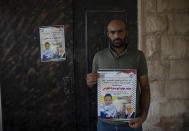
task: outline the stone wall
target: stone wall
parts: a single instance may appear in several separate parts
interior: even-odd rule
[[[138,4],[139,8],[139,48],[144,51],[147,59],[148,64],[150,85],[151,93],[151,104],[148,118],[144,125],[144,131],[178,131],[189,130],[189,64],[189,0],[140,0]]]

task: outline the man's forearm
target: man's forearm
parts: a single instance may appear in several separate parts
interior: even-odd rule
[[[143,121],[145,121],[147,117],[150,104],[150,90],[149,85],[146,85],[146,87],[142,87],[141,90],[141,100],[140,98],[141,110],[140,117],[144,118],[143,119]]]

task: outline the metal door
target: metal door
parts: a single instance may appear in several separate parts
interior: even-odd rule
[[[40,0],[36,1],[30,0],[0,0],[0,28],[1,32],[0,37],[0,51],[1,55],[0,66],[0,81],[2,89],[1,91],[2,97],[2,105],[3,131],[72,131],[76,130],[75,113],[75,99],[73,83],[74,83],[73,74],[74,67],[73,62],[73,24],[72,1],[52,0]],[[52,25],[65,25],[66,56],[67,54],[66,61],[54,62],[48,62],[44,63],[40,62],[40,55],[39,26],[50,26]]]

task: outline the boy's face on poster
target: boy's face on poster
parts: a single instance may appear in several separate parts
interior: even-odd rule
[[[106,96],[104,99],[104,101],[105,105],[109,105],[112,104],[112,98],[110,96]]]
[[[45,44],[45,48],[47,51],[50,47],[50,45],[49,44]]]

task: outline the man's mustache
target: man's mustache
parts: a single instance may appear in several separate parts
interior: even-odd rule
[[[117,40],[123,41],[121,40],[123,39],[117,38],[112,41],[115,42]]]

